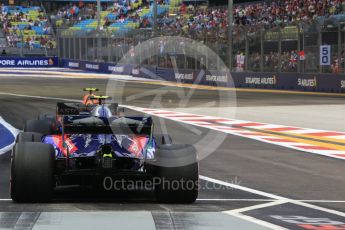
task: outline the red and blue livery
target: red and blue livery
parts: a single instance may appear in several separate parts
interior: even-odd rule
[[[153,118],[144,115],[138,116],[124,116],[124,109],[120,109],[116,103],[108,103],[109,97],[92,95],[88,99],[95,103],[57,103],[56,115],[42,115],[37,119],[27,121],[23,132],[18,135],[12,152],[11,171],[11,197],[16,202],[48,202],[55,198],[57,192],[64,188],[75,187],[91,189],[101,194],[110,192],[108,187],[104,188],[105,180],[147,181],[151,182],[151,189],[158,202],[175,203],[190,203],[196,200],[198,193],[198,170],[197,153],[192,145],[174,144],[169,134],[155,134]],[[174,183],[174,186],[167,186],[167,183]]]

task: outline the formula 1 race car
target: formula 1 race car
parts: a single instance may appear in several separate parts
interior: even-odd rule
[[[57,119],[58,121],[60,117],[57,115],[62,112],[58,112],[60,111],[64,111],[64,113],[68,113],[69,110],[72,116],[74,114],[79,114],[79,112],[83,112],[84,114],[89,111],[89,113],[93,110],[95,106],[99,105],[99,103],[109,98],[105,96],[97,96],[93,93],[99,91],[99,89],[98,88],[94,88],[88,87],[90,88],[83,88],[83,91],[88,93],[84,95],[83,99],[81,103],[58,103],[57,108],[56,117],[54,114],[54,116],[46,114],[42,114],[38,116],[38,120],[52,120]],[[114,111],[118,109],[118,104],[114,103],[111,109],[113,110],[114,114],[118,114],[119,111]],[[74,111],[78,110],[78,112]]]
[[[92,97],[88,97],[88,100],[92,101],[92,103],[85,104],[84,101],[81,103],[72,103],[58,102],[56,108],[56,115],[44,114],[40,114],[37,118],[37,120],[34,120],[28,123],[24,126],[24,132],[31,132],[28,130],[32,130],[32,127],[42,127],[38,130],[40,134],[41,133],[49,133],[49,132],[57,134],[57,133],[61,133],[61,122],[64,115],[81,115],[100,116],[99,112],[102,111],[109,112],[109,114],[113,114],[115,116],[123,116],[124,112],[124,108],[120,107],[117,103],[106,103],[106,100],[108,100],[111,98],[107,96],[99,96],[93,95]],[[106,108],[104,110],[96,109],[102,107]],[[45,122],[45,126],[41,124]],[[102,115],[107,115],[106,113]]]
[[[84,88],[83,91],[89,92],[88,94],[84,95],[83,102],[84,105],[90,105],[98,103],[94,100],[92,98],[96,96],[93,92],[97,92],[100,90],[97,88]]]
[[[40,119],[27,121],[23,132],[19,134],[12,152],[11,169],[11,197],[16,202],[50,202],[54,197],[54,191],[62,187],[76,186],[92,188],[97,191],[105,192],[112,190],[113,182],[121,180],[132,181],[138,181],[143,180],[152,182],[152,189],[158,202],[169,203],[191,203],[196,200],[198,193],[198,165],[196,151],[193,146],[173,143],[170,136],[166,134],[160,135],[155,135],[152,117],[138,116],[116,116],[112,111],[111,104],[104,103],[107,97],[95,96],[91,100],[98,100],[98,105],[94,105],[91,110],[85,108],[81,109],[82,103],[78,105],[66,103],[57,103],[57,113],[55,119],[43,115]],[[173,187],[170,183],[174,183]]]

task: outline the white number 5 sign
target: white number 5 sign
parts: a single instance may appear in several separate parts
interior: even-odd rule
[[[330,45],[323,45],[321,46],[320,47],[320,65],[322,66],[331,65],[331,49]]]

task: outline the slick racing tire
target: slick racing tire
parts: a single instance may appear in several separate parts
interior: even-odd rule
[[[11,198],[16,202],[48,202],[52,199],[54,183],[54,168],[55,154],[53,146],[48,144],[27,142],[22,142],[16,144],[12,152],[11,167]]]
[[[172,144],[166,145],[162,144],[157,150],[157,161],[152,167],[152,175],[154,176],[155,192],[155,196],[158,202],[163,203],[194,203],[198,196],[199,176],[199,171],[195,147],[188,145],[180,145]],[[184,166],[183,162],[186,157],[194,159],[193,163]],[[165,166],[167,162],[162,162],[160,161],[174,161],[176,167]]]
[[[52,134],[53,130],[53,123],[52,121],[48,119],[43,119],[45,120],[27,120],[25,125],[24,128],[24,132],[33,132],[40,133],[44,135],[47,135]]]
[[[39,133],[31,132],[23,132],[19,133],[16,139],[16,143],[23,142],[41,142],[42,140],[43,135]]]

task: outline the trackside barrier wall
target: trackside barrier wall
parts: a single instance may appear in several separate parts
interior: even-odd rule
[[[192,70],[186,69],[180,70],[176,74],[173,69],[160,68],[149,66],[142,67],[138,69],[129,64],[118,64],[100,63],[62,59],[60,63],[61,67],[68,68],[79,69],[89,71],[104,73],[112,73],[117,74],[132,75],[137,77],[148,78],[152,79],[152,75],[157,79],[173,82],[199,84],[204,85],[230,87],[243,88],[257,88],[268,89],[291,90],[318,92],[324,92],[345,93],[345,75],[323,74],[282,73],[265,73],[243,72],[235,72],[231,73],[233,80],[223,72],[212,73],[202,70]]]
[[[82,61],[77,61],[73,60],[61,59],[60,62],[60,67],[67,68],[84,70],[92,72],[108,73],[121,74],[128,75],[132,74],[132,69],[134,68],[130,65],[126,65],[105,63],[101,63]]]
[[[0,57],[0,68],[9,68],[13,67],[18,68],[41,68],[58,67],[59,65],[58,61],[59,61],[57,57],[32,57],[28,58],[14,57]]]

